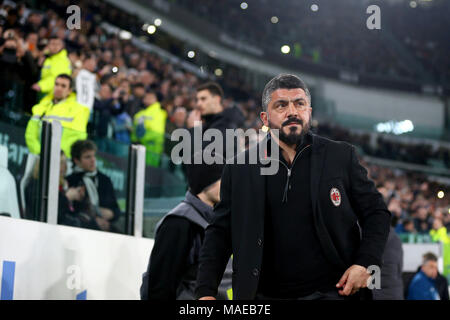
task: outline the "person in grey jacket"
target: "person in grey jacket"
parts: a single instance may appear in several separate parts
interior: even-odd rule
[[[381,289],[373,289],[373,300],[404,300],[402,273],[403,267],[403,253],[402,242],[396,233],[394,228],[391,225],[390,231],[383,256],[383,265],[381,269]]]

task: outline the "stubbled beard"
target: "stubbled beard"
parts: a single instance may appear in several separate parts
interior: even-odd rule
[[[274,125],[268,120],[270,129],[279,129],[279,139],[283,142],[290,146],[297,146],[302,143],[304,136],[308,133],[311,126],[312,119],[310,118],[309,122],[305,124],[305,122],[301,119],[290,119],[286,121],[279,127]],[[289,127],[287,128],[289,132],[286,134],[282,128],[292,122],[301,124],[301,130],[296,127]]]

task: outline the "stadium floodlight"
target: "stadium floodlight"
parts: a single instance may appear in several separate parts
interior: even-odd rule
[[[158,18],[157,17],[154,21],[154,25],[158,27],[162,24],[162,20]]]
[[[313,12],[314,12],[318,11],[319,8],[317,4],[312,4],[311,7],[310,7]]]
[[[114,73],[117,73],[118,71],[118,67],[114,66],[112,69],[113,74]]]
[[[290,51],[290,47],[287,45],[283,45],[281,48],[281,52],[284,54],[288,54]]]
[[[415,1],[410,1],[410,7],[412,8],[416,8],[417,6],[417,2]]]
[[[215,72],[215,75],[219,77],[223,75],[223,73],[222,69],[218,68],[216,68],[214,74]]]
[[[437,195],[438,198],[441,199],[445,196],[444,192],[442,190],[438,192]]]
[[[129,32],[125,30],[121,30],[119,33],[119,38],[125,40],[130,40],[132,38],[132,34]]]
[[[150,34],[154,34],[156,31],[156,27],[153,25],[149,25],[147,29],[147,32]]]
[[[191,59],[195,57],[195,51],[190,50],[187,54],[188,57],[191,58]]]
[[[242,2],[240,5],[241,9],[246,10],[248,8],[248,4],[246,2]]]
[[[273,16],[272,18],[271,16],[271,22],[274,24],[278,23],[279,20],[277,16]]]

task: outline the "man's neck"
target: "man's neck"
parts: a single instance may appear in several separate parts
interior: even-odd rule
[[[200,200],[206,204],[211,207],[214,207],[214,203],[210,200],[208,198],[205,193],[201,192],[203,193],[199,193],[197,196]]]

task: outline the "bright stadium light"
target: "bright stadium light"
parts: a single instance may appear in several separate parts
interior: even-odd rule
[[[405,120],[403,121],[390,121],[382,123],[378,123],[375,127],[378,132],[382,132],[391,133],[398,135],[405,133],[410,132],[414,130],[414,126],[411,120]]]
[[[115,65],[112,69],[113,74],[114,73],[117,73],[118,71],[118,69]]]
[[[248,8],[248,4],[246,2],[242,2],[240,5],[241,9],[246,10]]]
[[[195,52],[191,50],[187,53],[187,56],[192,59],[193,58],[195,57]]]
[[[415,1],[410,1],[410,7],[412,8],[416,8],[417,6],[417,2]]]
[[[271,16],[271,22],[274,24],[278,23],[279,20],[277,16],[273,16],[272,18]]]
[[[154,20],[154,25],[158,27],[162,24],[162,20],[158,18]]]
[[[223,75],[223,73],[222,69],[218,68],[216,68],[214,74],[215,72],[215,75],[219,77]]]
[[[445,195],[443,191],[439,191],[437,194],[437,197],[440,199],[442,199],[444,196]]]
[[[154,34],[156,31],[156,27],[153,25],[149,25],[147,29],[147,32],[150,34]]]
[[[132,34],[129,32],[125,30],[121,30],[119,33],[119,38],[124,40],[128,40],[132,38]]]
[[[312,4],[311,6],[311,10],[314,12],[318,11],[319,8],[317,4]]]
[[[287,45],[283,45],[281,48],[281,52],[285,54],[288,54],[290,51],[290,47]]]

